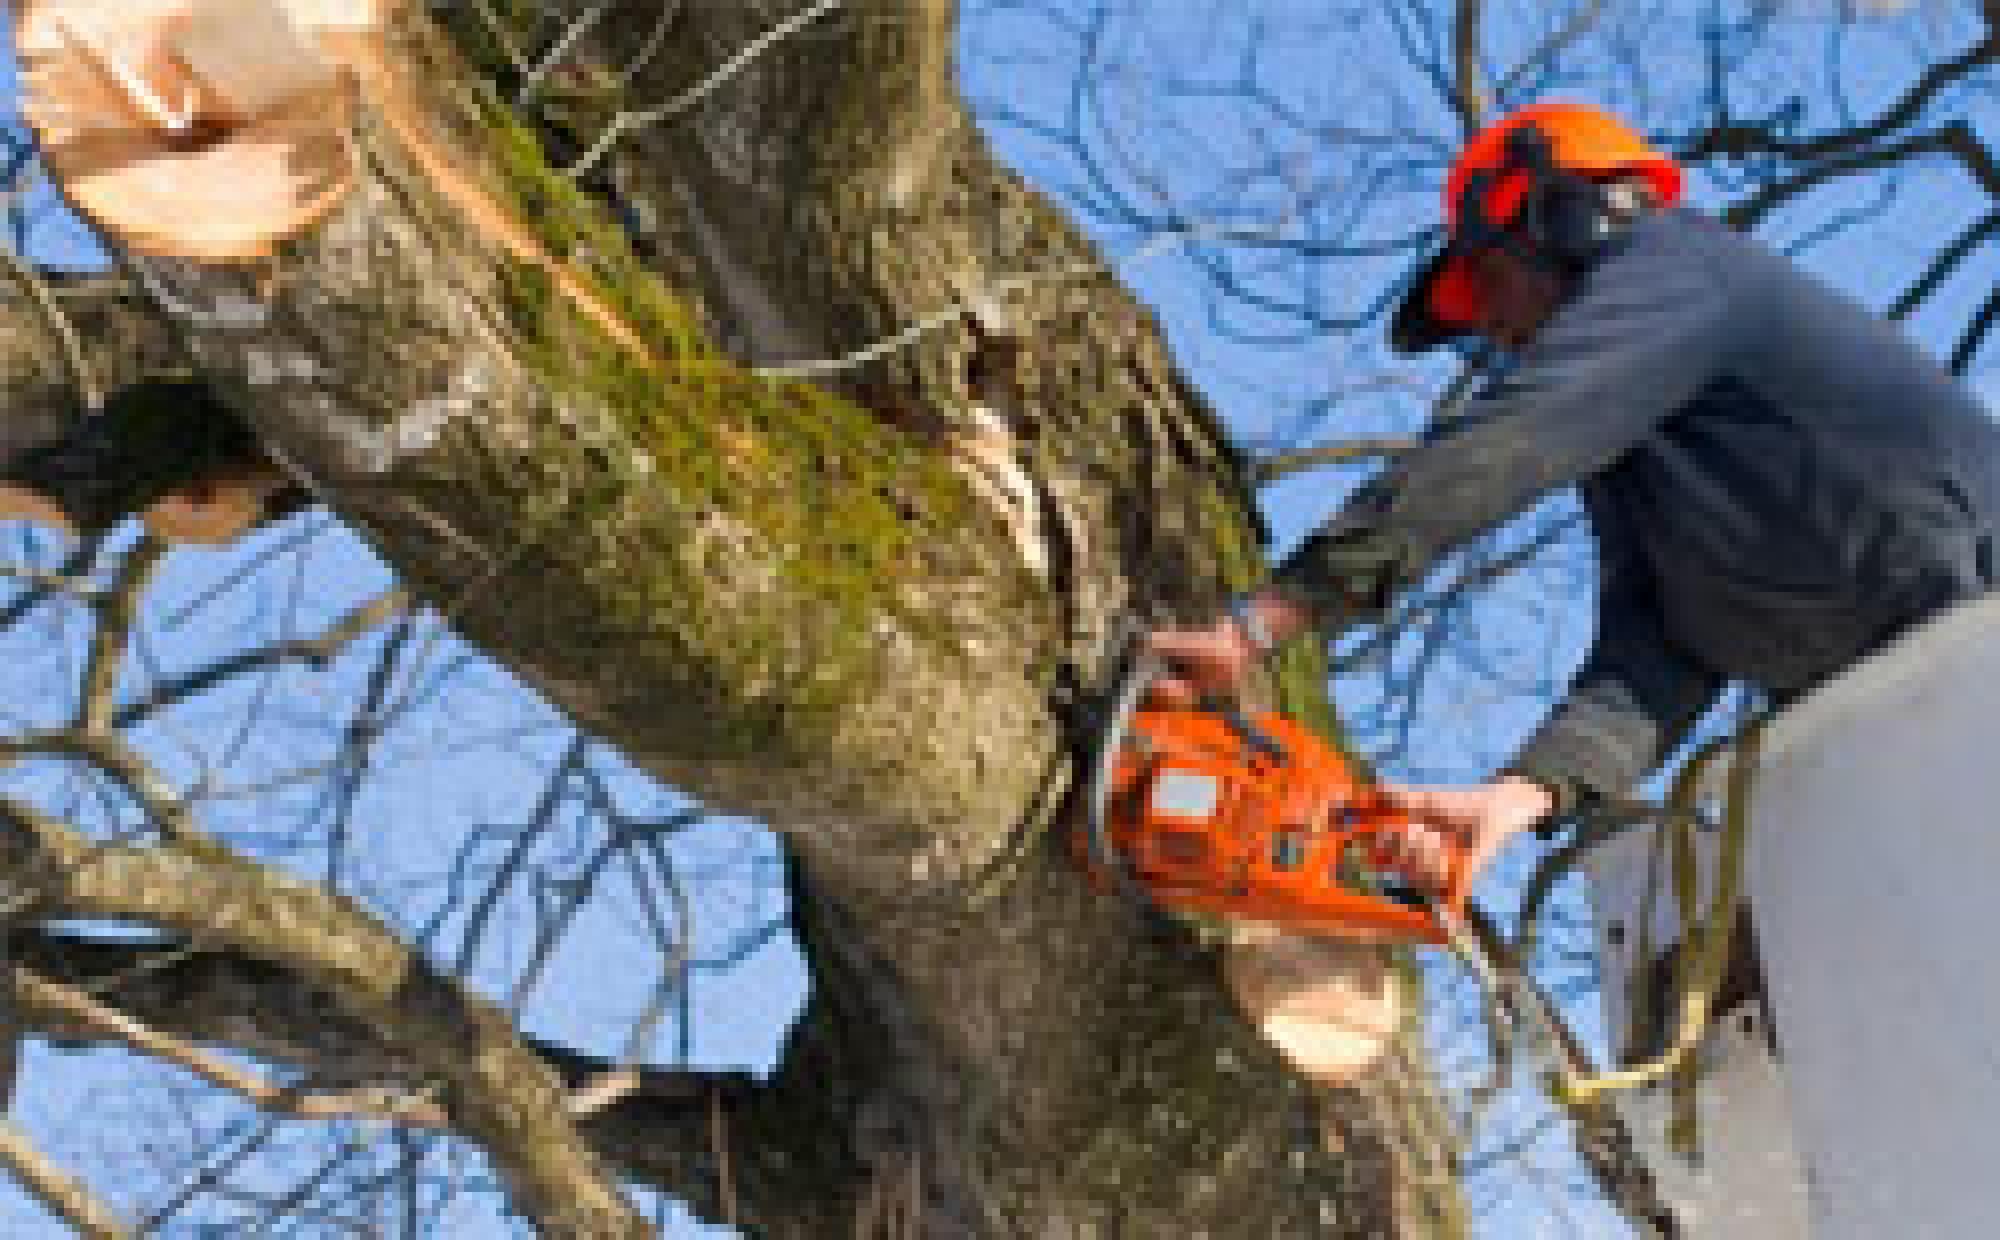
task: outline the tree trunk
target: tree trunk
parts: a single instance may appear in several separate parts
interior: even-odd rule
[[[525,109],[510,49],[542,45],[527,19],[496,32],[471,5],[400,13],[387,37],[347,36],[332,45],[361,81],[360,175],[333,213],[256,265],[223,266],[131,252],[123,257],[209,393],[255,429],[275,459],[369,537],[402,577],[480,645],[655,774],[725,810],[759,814],[789,841],[816,995],[769,1087],[730,1093],[723,1114],[732,1201],[719,1194],[713,1159],[662,1160],[656,1177],[717,1215],[760,1224],[769,1236],[1429,1237],[1462,1227],[1414,1053],[1362,1090],[1317,1095],[1287,1073],[1223,997],[1212,951],[1088,891],[1064,847],[1082,697],[1097,684],[1118,615],[1197,614],[1254,577],[1260,553],[1248,482],[1210,412],[1173,369],[1156,327],[1065,219],[992,159],[952,86],[953,11],[947,0],[876,0],[805,23],[671,117],[631,129],[580,179],[561,172],[622,111],[678,98],[799,9],[773,0],[676,6],[662,52],[627,85],[618,72],[663,8],[614,4]],[[1274,678],[1283,704],[1309,714],[1324,705],[1320,671],[1298,654]],[[871,360],[798,378],[771,369],[855,353],[924,321],[935,325]],[[49,379],[16,365],[17,390]]]

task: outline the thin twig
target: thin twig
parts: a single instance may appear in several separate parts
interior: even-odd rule
[[[103,545],[105,534],[100,532],[84,536],[56,571],[59,578],[77,581],[86,581]],[[27,589],[0,609],[0,629],[9,628],[18,623],[53,592],[49,586],[31,582]]]
[[[1607,6],[1606,0],[1590,0],[1569,21],[1526,56],[1495,88],[1493,98],[1504,103],[1529,75],[1538,71],[1591,29],[1602,16]]]
[[[898,351],[931,332],[962,323],[968,316],[985,317],[1002,298],[1043,284],[1113,276],[1114,266],[1101,260],[1085,259],[1001,278],[886,337],[847,354],[836,357],[757,368],[753,373],[767,379],[799,379],[816,377],[852,369]],[[1117,268],[1128,268],[1188,243],[1225,238],[1229,235],[1195,227],[1162,230],[1117,263]]]
[[[168,549],[165,541],[149,536],[141,540],[119,565],[117,576],[96,607],[97,619],[86,667],[76,724],[82,732],[96,736],[110,733],[117,683],[138,617],[141,596]]]
[[[1937,255],[1927,269],[1897,300],[1887,312],[1886,317],[1892,320],[1904,319],[1939,288],[1949,276],[1982,244],[2000,234],[2000,211],[1989,211]]]
[[[711,1090],[709,1094],[710,1140],[718,1174],[718,1190],[725,1226],[736,1227],[739,1223],[739,1211],[734,1185],[728,1138],[719,1091]]]
[[[1467,567],[1461,575],[1431,597],[1412,602],[1399,612],[1383,621],[1362,643],[1333,660],[1330,669],[1334,675],[1351,674],[1370,660],[1391,650],[1416,619],[1436,612],[1460,601],[1471,592],[1510,574],[1541,555],[1582,524],[1582,516],[1573,514],[1551,522],[1520,546],[1481,565]]]
[[[645,830],[638,841],[652,859],[660,882],[673,904],[673,926],[669,928],[647,882],[639,850],[628,850],[625,857],[643,913],[656,940],[672,943],[654,993],[628,1035],[619,1061],[621,1069],[637,1066],[660,1023],[665,1017],[670,996],[684,993],[690,982],[695,917],[686,886],[676,874],[671,856],[659,831]],[[615,825],[622,834],[634,834],[634,825],[620,818]]]
[[[1400,456],[1415,449],[1422,441],[1421,437],[1412,435],[1384,435],[1359,437],[1315,448],[1275,455],[1256,462],[1253,475],[1259,484],[1267,484],[1297,473],[1326,466]]]
[[[657,55],[660,48],[665,45],[668,33],[681,13],[683,0],[663,0],[660,12],[652,28],[631,61],[623,67],[617,78],[617,85],[621,88],[628,86]]]
[[[163,838],[180,845],[212,849],[215,845],[197,828],[191,805],[143,755],[117,735],[108,732],[80,737],[76,752],[117,781],[137,803]]]
[[[211,844],[195,826],[190,806],[148,761],[113,731],[90,732],[69,728],[27,732],[19,736],[0,738],[0,766],[32,757],[52,756],[77,760],[94,767],[118,783],[137,804],[162,835],[177,842],[202,846]]]
[[[86,604],[94,604],[102,600],[105,591],[87,578],[60,571],[43,570],[20,564],[0,564],[0,576],[19,581],[43,594],[63,594]]]
[[[334,804],[327,835],[324,881],[330,890],[338,888],[354,811],[365,775],[370,772],[374,749],[394,714],[390,696],[414,628],[412,616],[404,612],[390,630],[375,659],[360,703],[346,726],[338,753],[337,773],[331,792]]]
[[[160,711],[256,671],[296,662],[313,667],[324,666],[351,644],[409,610],[410,600],[401,589],[386,591],[350,611],[316,637],[291,639],[222,659],[172,681],[157,686],[145,697],[114,712],[113,726],[122,730],[141,722]]]
[[[164,632],[176,629],[205,607],[232,591],[251,578],[268,563],[295,550],[300,549],[332,528],[335,523],[330,519],[321,519],[308,524],[254,555],[245,558],[214,584],[157,623],[158,630]]]
[[[1967,372],[1996,321],[2000,321],[2000,290],[1993,290],[1983,301],[1955,346],[1948,364],[1951,373],[1962,376]]]
[[[1470,134],[1482,126],[1486,112],[1487,102],[1480,52],[1481,0],[1457,0],[1454,28],[1454,82],[1453,103],[1465,133]]]
[[[361,1090],[342,1092],[306,1092],[273,1083],[262,1076],[171,1035],[158,1031],[79,989],[44,978],[23,968],[14,970],[14,980],[19,1001],[119,1043],[136,1052],[182,1067],[210,1084],[240,1096],[266,1112],[306,1119],[366,1117],[417,1127],[447,1129],[450,1119],[434,1100],[383,1090]]]
[[[612,6],[611,0],[602,0],[596,5],[573,20],[542,59],[526,75],[517,95],[517,103],[524,105],[531,103],[542,82],[573,50],[577,42],[597,24]]]
[[[34,267],[9,247],[0,247],[0,264],[11,278],[25,290],[54,336],[60,353],[86,412],[95,413],[103,406],[104,392],[85,355],[81,339],[69,317],[56,302],[54,295]]]
[[[564,174],[572,179],[582,179],[627,133],[666,121],[688,110],[735,76],[772,46],[842,6],[843,0],[819,0],[815,4],[778,24],[747,45],[701,82],[667,103],[651,110],[621,112],[614,116],[603,134]]]
[[[633,1068],[618,1068],[598,1074],[570,1093],[565,1103],[571,1116],[584,1117],[610,1107],[636,1091],[643,1081],[639,1071]]]
[[[497,45],[516,71],[524,75],[528,73],[531,67],[507,25],[492,7],[488,0],[470,0],[473,9],[494,38]]]
[[[474,968],[488,928],[506,891],[522,869],[535,842],[545,837],[568,800],[572,781],[586,768],[590,742],[586,734],[574,733],[564,752],[546,778],[542,792],[498,870],[468,914],[452,970],[455,977],[467,978]]]
[[[18,1183],[52,1213],[70,1225],[84,1240],[125,1240],[132,1235],[130,1228],[119,1219],[78,1180],[55,1165],[28,1141],[25,1135],[12,1122],[0,1118],[0,1166],[9,1171]]]

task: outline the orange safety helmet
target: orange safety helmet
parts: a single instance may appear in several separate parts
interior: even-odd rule
[[[1550,102],[1522,108],[1475,134],[1462,149],[1449,172],[1443,200],[1449,239],[1443,251],[1423,270],[1398,309],[1391,330],[1391,344],[1399,353],[1419,353],[1477,328],[1484,320],[1485,292],[1466,259],[1476,246],[1491,244],[1490,232],[1515,222],[1536,187],[1536,171],[1522,163],[1518,138],[1530,128],[1545,141],[1549,162],[1562,171],[1595,181],[1636,174],[1646,179],[1663,205],[1678,203],[1685,189],[1682,168],[1622,121],[1603,109],[1580,103]]]

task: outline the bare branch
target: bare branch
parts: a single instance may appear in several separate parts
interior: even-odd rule
[[[546,77],[559,66],[581,38],[595,26],[612,7],[612,0],[602,0],[572,20],[552,47],[526,75],[517,95],[517,102],[524,105],[530,103]]]
[[[77,1180],[56,1166],[31,1144],[12,1121],[0,1118],[0,1162],[19,1184],[55,1215],[65,1221],[87,1240],[125,1240],[132,1235],[131,1230]]]
[[[290,662],[321,668],[362,637],[408,611],[411,604],[407,593],[399,589],[387,591],[349,611],[318,636],[280,641],[244,653],[219,660],[179,678],[158,685],[144,697],[115,711],[112,726],[121,730],[143,721],[164,709],[192,699],[243,676]]]
[[[1483,125],[1489,101],[1481,61],[1481,34],[1482,0],[1457,0],[1454,27],[1454,77],[1452,98],[1463,131],[1469,135]]]
[[[27,293],[54,337],[60,354],[75,386],[81,407],[88,412],[95,412],[103,405],[104,391],[88,358],[75,325],[38,272],[9,247],[0,247],[0,264],[11,278]]]
[[[470,4],[485,31],[495,42],[514,69],[523,76],[529,73],[532,67],[513,35],[508,22],[502,19],[492,5],[492,0],[470,0]]]
[[[1992,211],[1982,217],[1936,255],[1925,271],[1897,300],[1887,312],[1887,317],[1895,321],[1906,317],[1934,293],[1951,274],[1982,244],[2000,234],[2000,211]]]
[[[1396,614],[1383,622],[1365,641],[1336,660],[1332,668],[1334,674],[1349,674],[1369,660],[1388,651],[1418,618],[1451,606],[1483,587],[1500,579],[1531,562],[1581,525],[1581,517],[1572,516],[1550,523],[1522,545],[1485,563],[1469,567],[1436,594],[1410,602]]]
[[[676,19],[680,17],[684,0],[662,0],[659,11],[648,33],[629,62],[622,66],[617,76],[620,86],[627,86],[651,63],[665,44]]]
[[[86,760],[117,781],[138,804],[162,837],[181,847],[211,849],[216,846],[197,828],[189,802],[140,752],[115,733],[107,732],[78,732],[55,738],[39,747],[41,751],[72,755]],[[13,754],[36,752],[36,748],[10,743],[1,751]]]
[[[1952,373],[1962,375],[1968,371],[1995,323],[2000,317],[2000,288],[1989,292],[1962,334],[1953,351],[1948,364]]]
[[[26,805],[0,801],[0,868],[34,894],[36,904],[48,914],[134,920],[269,960],[318,988],[353,1021],[378,1032],[409,1055],[425,1083],[440,1082],[455,1128],[485,1147],[510,1185],[515,1203],[552,1235],[640,1237],[646,1227],[571,1122],[559,1084],[495,1008],[440,976],[384,926],[349,900],[289,874],[228,854],[95,844]]]
[[[844,0],[817,0],[814,4],[773,27],[744,47],[696,85],[667,103],[649,110],[621,112],[615,115],[603,134],[565,173],[574,180],[583,178],[629,133],[667,121],[687,111],[734,77],[773,46],[841,7]]]
[[[1729,208],[1726,216],[1735,227],[1751,228],[1779,206],[1823,184],[1845,176],[1892,166],[1924,155],[1957,153],[1959,131],[1970,132],[1964,122],[1958,120],[1938,131],[1920,135],[1842,156],[1826,158],[1810,165],[1792,177],[1766,185],[1750,198]]]
[[[996,278],[939,309],[917,318],[897,331],[841,356],[758,367],[755,374],[766,379],[818,379],[857,369],[908,347],[926,336],[963,325],[967,320],[996,321],[1006,318],[1008,300],[1055,283],[1112,279],[1119,268],[1125,270],[1197,241],[1230,241],[1245,244],[1282,243],[1283,227],[1254,233],[1201,227],[1164,228],[1115,263],[1091,258]]]
[[[122,561],[112,586],[100,596],[95,607],[97,621],[86,666],[75,727],[89,736],[109,736],[118,678],[128,651],[131,635],[138,618],[141,597],[166,553],[166,543],[150,536],[143,539]]]
[[[154,1029],[79,990],[18,969],[14,973],[15,996],[28,1020],[53,1019],[150,1057],[180,1066],[211,1084],[238,1095],[267,1112],[305,1119],[368,1117],[404,1125],[443,1130],[451,1126],[444,1109],[431,1099],[386,1091],[313,1092],[281,1086],[201,1048]]]
[[[228,949],[194,951],[177,942],[130,943],[29,928],[16,935],[17,965],[192,1050],[207,1044],[257,1058],[321,1084],[331,1098],[421,1098],[434,1078],[407,1050],[347,1016],[318,989],[279,967]],[[563,1085],[568,1106],[594,1147],[636,1179],[684,1196],[701,1197],[709,1191],[694,1174],[709,1158],[709,1108],[735,1115],[759,1108],[786,1109],[777,1087],[742,1074],[626,1066],[555,1043],[529,1040],[533,1054]],[[82,1019],[70,1006],[29,1003],[20,1012],[28,1033],[67,1047],[117,1040],[110,1021]],[[782,1160],[802,1156],[819,1137],[799,1131],[797,1150],[772,1137],[770,1124],[743,1122],[762,1134],[762,1148],[738,1147],[735,1158]]]
[[[28,565],[8,564],[0,566],[0,576],[19,581],[39,594],[62,594],[88,606],[102,599],[103,591],[99,585],[74,572],[42,570]]]
[[[2000,32],[1989,31],[1988,35],[1958,56],[1931,65],[1899,99],[1867,124],[1796,141],[1779,136],[1768,124],[1720,120],[1696,138],[1681,154],[1689,161],[1701,161],[1719,156],[1737,158],[1755,154],[1773,154],[1804,164],[1863,151],[1921,120],[1925,110],[1944,90],[1970,77],[1976,71],[2000,61]]]
[[[1268,457],[1254,464],[1254,474],[1258,484],[1268,484],[1297,473],[1328,466],[1399,456],[1413,450],[1422,443],[1421,437],[1413,435],[1385,435],[1359,437],[1315,448]]]
[[[1589,0],[1566,23],[1530,52],[1495,88],[1493,98],[1504,103],[1532,76],[1551,64],[1562,52],[1592,30],[1600,20],[1608,7],[1608,0]]]

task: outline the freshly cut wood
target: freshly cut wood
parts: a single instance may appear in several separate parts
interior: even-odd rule
[[[41,141],[51,173],[77,207],[114,241],[141,253],[214,261],[251,260],[269,255],[277,242],[313,227],[354,185],[355,159],[349,135],[357,98],[356,85],[322,47],[323,34],[371,29],[381,19],[381,5],[371,0],[23,0],[15,28],[22,69],[22,112]]]
[[[198,482],[170,493],[142,511],[141,518],[152,533],[167,542],[222,546],[242,536],[266,517],[273,497],[288,485],[289,480],[273,467],[239,471]]]
[[[319,53],[284,8],[267,0],[207,0],[192,6],[186,21],[169,34],[170,50],[192,76],[213,94],[230,115],[244,121],[275,112],[300,95],[318,95],[338,88],[339,76],[334,64]]]
[[[402,0],[250,0],[250,2],[265,4],[282,12],[294,28],[314,36],[340,32],[379,32]]]
[[[11,482],[0,482],[0,520],[21,519],[33,521],[72,537],[76,535],[75,523],[63,508],[41,492],[23,484]]]
[[[242,536],[263,519],[271,496],[284,486],[285,480],[275,474],[235,477],[203,482],[171,493],[143,510],[140,517],[153,534],[168,542],[222,546]],[[74,520],[63,508],[47,496],[23,484],[0,481],[0,520],[27,519],[72,538],[78,533]]]
[[[1353,1082],[1378,1063],[1390,1049],[1404,1019],[1403,995],[1383,949],[1367,942],[1292,934],[1271,926],[1247,923],[1237,926],[1225,955],[1225,975],[1231,992],[1246,1016],[1299,1073],[1325,1085]]]
[[[274,467],[245,466],[177,488],[140,510],[139,517],[154,535],[173,544],[225,545],[245,534],[268,516],[274,499],[290,481]],[[79,534],[76,518],[51,496],[22,481],[0,481],[0,520],[29,520],[72,539]]]

